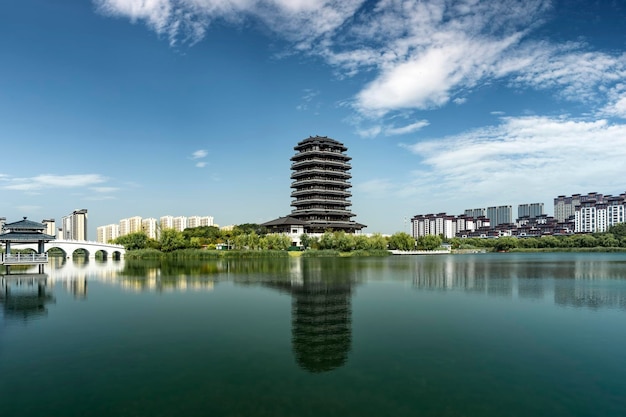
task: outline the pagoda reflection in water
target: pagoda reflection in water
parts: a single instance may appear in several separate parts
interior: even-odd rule
[[[305,282],[304,285],[292,287],[292,341],[294,354],[297,362],[302,368],[311,372],[322,372],[331,370],[342,366],[347,360],[351,345],[351,284],[330,284],[326,282]]]
[[[352,341],[351,304],[352,288],[357,281],[355,277],[356,272],[354,268],[338,268],[336,260],[308,258],[306,259],[292,259],[290,281],[280,280],[265,283],[265,285],[292,294],[292,348],[297,364],[303,369],[313,373],[326,372],[343,366],[347,361]]]

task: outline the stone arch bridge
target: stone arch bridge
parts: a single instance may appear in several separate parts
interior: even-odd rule
[[[94,258],[98,252],[102,253],[105,259],[123,259],[126,251],[122,245],[108,244],[93,241],[71,240],[54,240],[49,242],[44,243],[44,250],[46,253],[51,249],[55,248],[63,251],[66,257],[72,257],[75,251],[79,250],[83,250],[87,253],[89,258]],[[10,245],[15,249],[32,249],[33,251],[37,251],[37,243],[27,243],[21,244],[15,242]]]

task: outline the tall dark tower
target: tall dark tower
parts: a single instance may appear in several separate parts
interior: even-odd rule
[[[290,217],[307,222],[307,233],[322,233],[329,229],[346,231],[350,233],[361,229],[365,226],[350,219],[355,216],[349,209],[352,203],[348,199],[351,195],[350,172],[351,167],[349,162],[351,158],[344,153],[348,148],[332,138],[316,136],[307,138],[294,147],[296,153],[291,159],[292,163],[291,168],[292,190],[291,197],[296,199],[290,204],[294,207]]]

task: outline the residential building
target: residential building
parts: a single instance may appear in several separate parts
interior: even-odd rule
[[[172,228],[177,231],[182,231],[187,228],[187,217],[183,216],[176,216],[178,217],[174,217],[172,222],[173,226]]]
[[[114,240],[120,236],[120,224],[109,224],[109,225],[97,227],[97,241],[100,243],[108,243]]]
[[[586,195],[574,194],[571,196],[567,196],[561,195],[554,199],[554,216],[560,223],[574,217],[576,208],[578,206],[585,202],[594,201],[598,203],[602,203],[604,199],[604,195],[596,192],[591,192]]]
[[[187,218],[187,228],[201,227],[208,226],[212,226],[214,225],[213,218],[212,216],[191,216]]]
[[[62,218],[62,238],[66,240],[88,240],[87,229],[88,212],[87,209],[82,209],[78,210],[75,210],[70,214]]]
[[[142,231],[142,217],[138,216],[133,217],[120,220],[119,225],[119,230],[120,236],[124,236],[128,234],[140,232]]]
[[[625,222],[624,214],[626,211],[626,193],[615,196],[608,195],[604,196],[596,193],[591,193],[580,199],[580,204],[575,207],[574,215],[575,229],[575,233],[588,233],[605,232],[612,226],[616,224]],[[599,197],[597,200],[591,197]]]
[[[148,237],[154,239],[158,239],[159,237],[159,233],[158,222],[156,218],[145,218],[147,219],[142,219],[141,226],[142,230],[145,232]]]
[[[45,219],[40,222],[45,226],[45,228],[44,233],[48,235],[55,236],[56,234],[56,229],[55,220],[53,219]]]
[[[512,206],[507,205],[505,206],[493,206],[487,208],[487,213],[486,217],[489,219],[491,226],[498,226],[504,224],[512,224]]]
[[[465,216],[473,218],[484,217],[486,216],[486,210],[483,208],[477,208],[475,209],[466,209],[464,213]]]
[[[160,217],[159,222],[160,220],[160,226],[161,230],[169,229],[173,229],[174,227],[174,217],[169,215],[164,216]]]
[[[528,204],[522,204],[518,205],[518,218],[522,218],[527,217],[532,219],[540,216],[544,215],[544,203],[532,203]]]
[[[445,213],[417,215],[411,219],[411,228],[413,237],[417,239],[422,236],[431,235],[440,235],[446,238],[451,238],[456,236],[463,237],[467,237],[472,234],[477,230],[482,230],[489,229],[490,224],[488,219],[483,216],[476,218],[464,215],[457,216],[449,215]]]

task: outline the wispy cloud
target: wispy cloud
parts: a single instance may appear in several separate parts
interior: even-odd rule
[[[341,78],[360,73],[366,74],[369,80],[353,97],[351,105],[363,117],[389,122],[384,118],[394,112],[434,109],[451,103],[463,104],[466,99],[464,93],[484,84],[497,81],[517,89],[529,88],[549,91],[563,99],[584,102],[598,102],[597,108],[604,107],[605,113],[622,117],[624,104],[621,97],[608,99],[606,95],[626,76],[626,55],[594,51],[586,44],[579,42],[559,44],[548,40],[536,39],[538,28],[544,23],[552,6],[551,0],[380,0],[374,3],[355,0],[93,0],[100,12],[106,15],[127,17],[134,22],[144,22],[157,33],[168,38],[172,44],[184,42],[195,43],[204,37],[212,22],[218,20],[240,25],[254,19],[291,43],[291,52],[310,54],[321,57],[336,69]],[[304,95],[300,109],[306,108],[315,91]],[[364,136],[373,135],[374,128],[361,129]]]
[[[308,110],[314,98],[315,98],[321,93],[317,90],[311,89],[306,89],[302,92],[304,92],[303,96],[301,98],[301,103],[297,106],[296,107],[297,110],[302,110],[300,111]]]
[[[208,163],[202,159],[206,158],[208,155],[208,151],[204,149],[194,151],[190,157],[191,160],[196,160],[195,167],[200,168],[204,168]]]
[[[120,189],[117,187],[109,187],[111,186],[106,187],[102,186],[104,187],[92,187],[89,189],[98,193],[110,193],[118,191]]]
[[[192,159],[199,159],[204,158],[208,155],[208,151],[203,149],[201,149],[192,153],[191,158]]]
[[[403,146],[421,159],[422,168],[413,172],[413,179],[400,187],[397,193],[406,197],[414,195],[428,195],[432,198],[442,192],[459,202],[475,200],[484,202],[498,195],[509,195],[511,189],[521,201],[548,200],[557,195],[578,190],[595,189],[599,183],[607,190],[623,191],[623,162],[626,158],[626,125],[612,124],[604,120],[589,122],[565,118],[529,117],[503,118],[501,124],[474,130],[458,135],[442,138],[438,138]]]
[[[392,127],[385,129],[385,135],[389,136],[394,135],[400,135],[405,134],[412,133],[421,129],[429,125],[429,122],[425,120],[421,120],[419,121],[405,126],[399,127]]]
[[[32,191],[53,188],[72,188],[87,187],[106,182],[107,178],[99,174],[65,175],[42,174],[34,177],[22,178],[6,177],[5,185],[2,188],[9,190]]]

